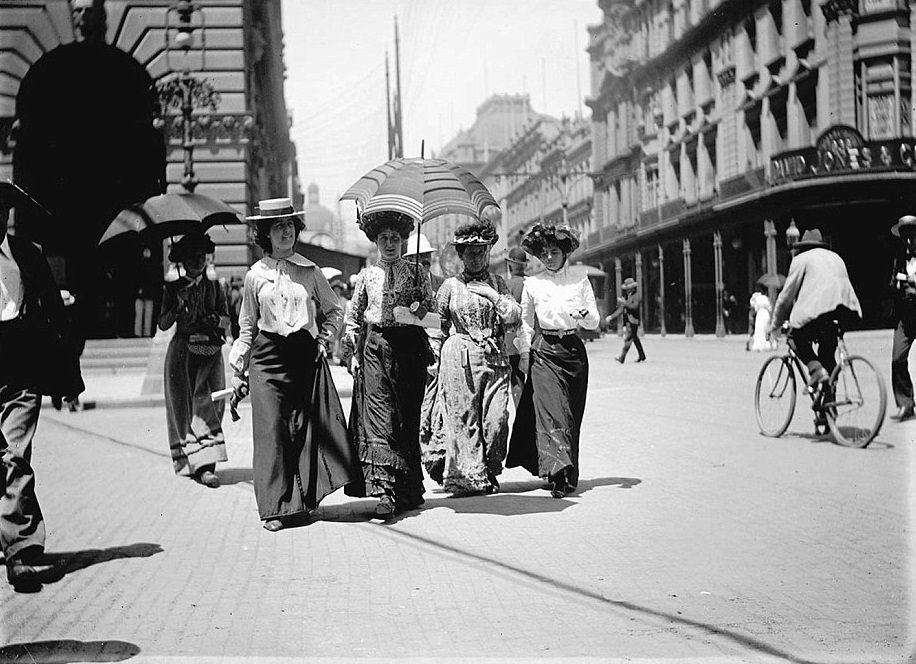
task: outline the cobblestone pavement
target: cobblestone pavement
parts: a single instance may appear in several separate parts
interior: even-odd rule
[[[887,422],[873,445],[860,451],[816,439],[803,396],[788,434],[777,440],[757,433],[752,400],[755,375],[766,355],[744,352],[743,339],[647,337],[645,341],[647,363],[614,363],[620,341],[612,336],[589,344],[591,379],[582,445],[580,492],[563,500],[552,499],[539,480],[518,469],[505,472],[499,495],[454,499],[429,482],[426,507],[385,524],[367,520],[374,502],[348,499],[339,492],[327,498],[307,526],[269,534],[259,525],[251,483],[250,409],[236,425],[226,420],[230,461],[219,468],[224,485],[215,491],[171,474],[162,408],[102,409],[77,413],[43,411],[34,452],[39,494],[48,525],[48,551],[65,559],[67,574],[35,595],[1,587],[3,661],[245,662],[440,659],[636,662],[902,662],[912,651],[913,530],[916,422]],[[848,334],[849,348],[875,360],[887,375],[891,332]]]

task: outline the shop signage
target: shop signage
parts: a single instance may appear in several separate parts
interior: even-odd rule
[[[891,139],[875,141],[865,141],[856,129],[843,125],[836,125],[825,130],[818,139],[815,146],[776,154],[770,159],[769,180],[771,184],[779,184],[803,178],[822,177],[861,171],[896,170],[907,170],[916,171],[916,139]]]

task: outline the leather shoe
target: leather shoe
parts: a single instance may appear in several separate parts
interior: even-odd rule
[[[645,357],[641,357],[636,360],[637,363],[646,361],[647,358]]]
[[[394,502],[389,496],[384,496],[379,501],[374,511],[373,516],[376,518],[387,519],[394,515],[396,507]]]
[[[52,574],[56,570],[56,566],[50,563],[28,562],[23,562],[14,560],[7,563],[7,578],[9,583],[16,589],[21,591],[38,590],[42,584],[51,580]]]
[[[208,470],[199,474],[198,479],[199,482],[204,485],[211,488],[218,488],[220,485],[220,481],[218,475],[212,471]]]
[[[911,419],[916,416],[916,412],[913,406],[902,406],[896,414],[891,416],[891,419],[902,421],[906,420]]]
[[[276,532],[284,528],[284,524],[282,520],[276,519],[271,519],[264,522],[263,527],[267,530],[271,532]]]
[[[615,359],[615,361],[621,364],[625,363],[624,362],[624,358],[617,356],[613,359]]]

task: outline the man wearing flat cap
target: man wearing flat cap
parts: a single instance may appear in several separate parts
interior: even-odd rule
[[[894,306],[894,315],[896,323],[892,349],[891,368],[892,387],[898,411],[892,418],[901,421],[914,418],[914,390],[908,367],[909,352],[916,335],[916,215],[903,215],[891,229],[891,233],[902,240],[904,252],[895,262],[891,283],[896,291]]]
[[[42,514],[35,492],[35,475],[31,466],[32,442],[37,427],[42,395],[50,395],[55,406],[59,409],[63,398],[72,403],[84,389],[76,347],[68,337],[64,304],[47,262],[38,247],[26,240],[6,234],[12,213],[25,206],[40,207],[19,187],[9,182],[0,182],[0,453],[2,457],[0,492],[0,542],[7,570],[8,581],[17,589],[35,591],[54,569],[44,558],[45,528]]]

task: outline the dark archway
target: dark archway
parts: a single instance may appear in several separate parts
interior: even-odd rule
[[[133,203],[165,191],[165,147],[163,137],[152,125],[157,109],[151,78],[142,65],[124,51],[105,43],[73,42],[49,51],[31,67],[21,83],[15,107],[20,127],[13,156],[14,179],[53,213],[49,223],[35,218],[17,219],[17,231],[42,244],[48,256],[62,266],[56,277],[76,294],[75,320],[82,337],[133,336],[133,304],[138,275],[137,245],[103,253],[96,244],[117,212]]]

